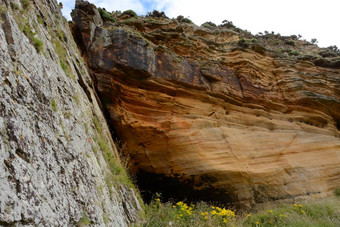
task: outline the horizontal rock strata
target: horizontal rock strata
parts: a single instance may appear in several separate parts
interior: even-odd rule
[[[132,163],[130,168],[141,176],[150,177],[160,180],[158,187],[163,190],[171,188],[171,183],[185,186],[187,195],[205,195],[205,199],[244,204],[260,203],[265,201],[292,198],[310,195],[328,196],[340,183],[340,68],[319,64],[314,58],[279,55],[257,44],[247,48],[239,46],[240,34],[227,28],[209,29],[164,18],[133,18],[111,22],[103,21],[95,7],[87,3],[81,3],[73,13],[78,41],[86,57],[102,101],[118,134],[126,146],[125,150]],[[157,180],[143,179],[145,188],[155,187]],[[182,190],[175,185],[172,190]]]

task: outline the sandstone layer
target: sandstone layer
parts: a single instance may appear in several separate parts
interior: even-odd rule
[[[306,53],[303,50],[317,51],[318,47],[296,40],[296,48],[301,48],[300,56],[280,54],[255,42],[243,46],[242,33],[226,28],[205,28],[173,19],[150,17],[128,18],[123,14],[112,14],[116,22],[104,21],[94,5],[84,2],[73,11],[76,38],[86,58],[102,102],[108,112],[116,132],[126,146],[125,151],[131,162],[131,168],[140,178],[142,189],[155,188],[176,194],[183,192],[186,197],[197,195],[204,199],[243,204],[250,204],[311,195],[328,196],[335,187],[340,187],[340,77],[339,62]]]
[[[110,166],[117,152],[95,94],[92,81],[71,34],[68,24],[62,14],[56,0],[37,0],[31,1],[9,0],[0,0],[0,167],[0,226],[89,226],[126,226],[140,219],[138,213],[140,208],[135,191],[127,183],[120,180],[120,174],[114,174],[113,168],[119,169],[119,161],[114,168]]]

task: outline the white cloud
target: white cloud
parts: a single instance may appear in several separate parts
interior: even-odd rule
[[[127,10],[132,9],[138,14],[144,14],[146,9],[144,7],[139,0],[90,0],[89,2],[93,3],[94,4],[98,7],[104,8],[108,11],[114,11],[119,10],[123,11]]]
[[[254,34],[265,31],[273,31],[282,35],[300,34],[306,39],[317,38],[320,46],[324,46],[336,45],[340,48],[340,31],[337,26],[340,19],[340,0],[325,0],[321,1],[311,0],[256,0],[258,1],[250,0],[177,0],[89,0],[99,7],[105,7],[108,11],[133,9],[138,14],[143,14],[154,9],[165,11],[167,16],[174,17],[181,15],[188,17],[198,25],[210,20],[218,25],[225,19],[233,21],[236,26],[250,31]],[[74,0],[60,0],[64,3],[64,13],[70,10],[65,5],[71,8],[74,4]],[[68,6],[71,1],[72,6]]]

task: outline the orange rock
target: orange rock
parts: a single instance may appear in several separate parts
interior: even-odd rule
[[[118,22],[110,25],[85,17],[87,8],[78,8],[73,13],[76,23],[77,31],[84,41],[80,45],[84,46],[89,65],[96,80],[96,86],[103,104],[110,114],[111,121],[126,147],[125,152],[130,157],[132,170],[144,176],[156,176],[162,178],[166,184],[158,187],[163,190],[181,190],[178,185],[185,185],[185,196],[189,197],[203,191],[205,199],[248,204],[317,194],[321,196],[329,195],[340,183],[340,71],[336,64],[317,66],[313,58],[300,58],[275,53],[256,44],[253,49],[238,48],[237,44],[241,34],[222,28],[211,30],[167,19],[149,21],[145,18],[136,19],[131,26]],[[147,183],[145,187],[157,187],[148,183],[156,181],[144,179]],[[175,182],[173,186],[167,182]],[[314,52],[316,47],[310,47]]]

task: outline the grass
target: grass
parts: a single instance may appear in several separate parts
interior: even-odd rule
[[[57,104],[54,98],[52,98],[51,103],[52,109],[55,113],[57,110]]]
[[[89,226],[91,223],[89,219],[88,218],[84,212],[83,215],[81,219],[76,223],[76,226],[79,227]]]
[[[116,153],[113,149],[111,144],[103,133],[102,125],[98,117],[94,115],[93,118],[93,122],[96,129],[96,134],[93,140],[98,146],[93,144],[92,149],[97,157],[99,149],[107,165],[109,170],[106,174],[106,182],[109,187],[110,194],[112,194],[111,187],[118,184],[122,184],[131,188],[135,188],[125,166],[120,163],[119,157],[116,157]]]
[[[206,202],[201,202],[195,205],[189,205],[183,202],[171,203],[172,202],[161,203],[160,198],[155,198],[150,204],[146,206],[145,210],[146,214],[146,223],[143,224],[143,226],[151,227],[162,226],[227,226],[231,226],[235,224],[235,214],[232,210],[221,207],[209,206]]]
[[[340,186],[338,189],[337,187],[334,191],[334,195],[337,197],[340,197]]]
[[[66,75],[75,82],[76,78],[73,73],[71,68],[67,60],[68,53],[67,52],[66,48],[59,39],[60,38],[55,36],[52,40],[53,46],[55,51],[59,57],[61,67]],[[54,34],[52,30],[51,30],[50,34]]]
[[[100,8],[98,8],[98,10],[101,16],[104,21],[108,21],[115,22],[115,18],[109,13],[104,9]]]
[[[182,202],[174,203],[168,202],[162,203],[159,197],[155,199],[145,208],[146,216],[146,220],[143,226],[217,226],[251,226],[255,227],[284,226],[294,226],[298,227],[309,226],[340,226],[340,197],[334,197],[336,198],[316,199],[295,204],[283,204],[279,206],[269,206],[265,209],[248,214],[240,212],[236,214],[231,210],[221,207],[222,208],[211,206],[203,201],[195,205],[188,205]]]
[[[34,46],[38,53],[42,52],[43,48],[43,44],[42,41],[35,37],[36,33],[32,31],[32,28],[31,28],[29,23],[28,22],[21,28],[23,32],[26,35],[30,41],[30,43]]]

